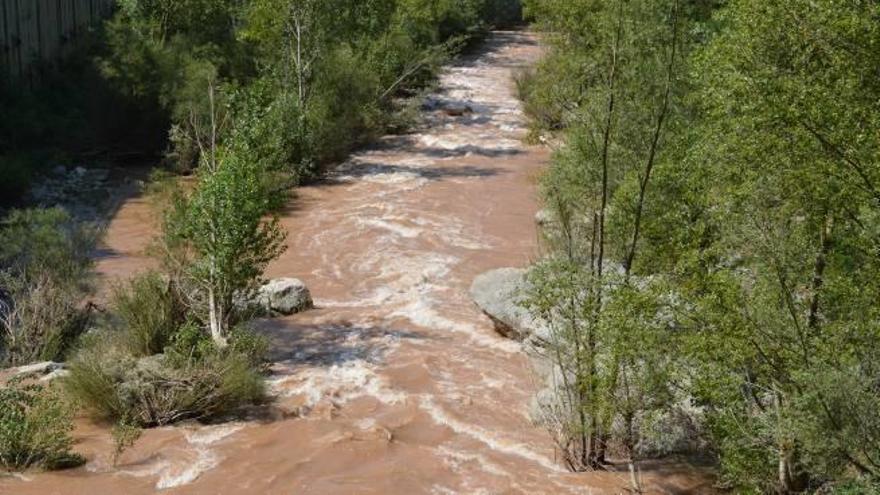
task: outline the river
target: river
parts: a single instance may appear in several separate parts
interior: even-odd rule
[[[492,33],[481,49],[446,68],[431,103],[470,111],[454,116],[440,110],[424,110],[421,124],[410,134],[386,137],[356,154],[320,182],[298,189],[281,217],[288,234],[286,253],[269,267],[267,277],[300,277],[310,288],[318,308],[302,314],[257,323],[273,344],[271,388],[276,401],[245,420],[216,425],[189,424],[150,430],[113,465],[111,440],[107,428],[79,420],[75,448],[90,460],[82,469],[22,476],[29,481],[0,479],[0,493],[137,495],[163,489],[168,493],[375,494],[499,494],[622,493],[629,479],[625,473],[569,474],[557,460],[549,434],[529,420],[529,402],[538,385],[518,344],[499,336],[470,300],[466,291],[475,275],[495,267],[528,265],[539,253],[534,217],[538,208],[536,180],[549,161],[548,149],[523,144],[527,124],[515,92],[514,72],[535,62],[542,52],[536,35],[518,31]],[[127,276],[151,264],[142,252],[155,229],[155,216],[147,200],[135,197],[122,206],[109,226],[98,270],[106,278]],[[685,464],[665,463],[646,471],[645,484],[654,493],[704,493],[705,481]]]

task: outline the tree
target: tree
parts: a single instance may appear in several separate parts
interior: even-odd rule
[[[554,215],[550,260],[539,263],[533,273],[534,292],[528,304],[550,324],[553,340],[549,354],[562,382],[559,404],[554,409],[558,441],[570,468],[577,470],[603,468],[610,441],[620,444],[635,465],[641,417],[666,403],[669,394],[662,379],[671,363],[646,342],[672,344],[658,318],[659,284],[635,282],[634,278],[652,274],[651,268],[635,266],[654,167],[668,155],[666,137],[671,126],[681,125],[681,79],[685,41],[682,35],[688,21],[678,1],[573,2],[533,1],[527,6],[560,32],[554,34],[554,59],[578,71],[541,95],[562,111],[568,140],[543,181],[544,196]],[[571,19],[584,19],[587,26]]]
[[[731,3],[720,18],[726,28],[697,57],[703,119],[691,161],[709,169],[716,180],[703,186],[719,228],[717,237],[703,248],[702,258],[714,261],[688,273],[688,294],[696,304],[692,317],[695,354],[701,363],[698,392],[712,405],[712,421],[726,473],[739,486],[788,494],[846,475],[847,470],[878,476],[877,424],[865,408],[878,402],[876,366],[872,363],[878,340],[877,230],[880,136],[875,131],[880,120],[880,84],[873,75],[880,67],[877,17],[880,9],[875,2],[820,1],[766,2],[743,0]]]
[[[266,266],[284,250],[285,232],[279,227],[277,217],[271,215],[270,209],[276,202],[262,166],[237,153],[222,148],[217,141],[220,120],[214,107],[214,89],[210,87],[211,119],[205,134],[209,136],[209,142],[198,140],[202,158],[194,191],[190,194],[179,194],[166,219],[166,247],[171,268],[192,291],[187,291],[194,306],[204,314],[213,339],[220,346],[225,345],[237,298],[246,299],[255,288]]]

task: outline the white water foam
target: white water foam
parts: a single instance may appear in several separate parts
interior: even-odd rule
[[[502,477],[508,477],[511,475],[498,465],[489,461],[484,455],[456,451],[447,446],[440,446],[437,450],[444,458],[445,463],[455,470],[460,472],[465,464],[474,463],[478,465],[480,471],[490,474]]]
[[[420,402],[420,407],[429,414],[436,423],[449,427],[457,433],[466,435],[486,445],[495,451],[532,461],[553,472],[564,472],[561,468],[548,458],[535,452],[523,443],[510,441],[496,436],[491,432],[478,426],[465,423],[452,417],[437,404],[433,397],[422,395]]]
[[[313,407],[326,397],[336,404],[342,404],[356,398],[368,396],[387,404],[395,404],[405,400],[405,394],[390,387],[386,379],[375,372],[375,366],[364,360],[359,359],[325,368],[312,368],[299,371],[295,374],[270,381],[270,386],[276,394],[288,397],[301,395],[305,397],[307,407]]]
[[[193,459],[189,461],[175,458],[171,459],[164,456],[155,462],[140,469],[122,469],[116,472],[124,475],[138,477],[149,477],[158,476],[159,478],[155,486],[156,490],[163,490],[183,486],[194,482],[204,473],[216,467],[222,461],[222,457],[211,448],[245,427],[243,423],[229,423],[220,425],[199,427],[195,429],[185,430],[184,435],[188,445],[192,447],[192,451],[185,451],[188,457]],[[92,472],[100,472],[106,469],[91,462],[87,469]]]
[[[449,331],[467,335],[473,343],[484,347],[502,351],[508,353],[517,353],[521,351],[521,346],[515,341],[483,333],[473,324],[455,321],[441,315],[433,306],[431,299],[426,293],[423,296],[393,312],[391,316],[403,317],[415,324],[427,328],[431,328]]]
[[[402,224],[390,221],[380,218],[371,218],[367,219],[358,219],[358,223],[362,225],[386,230],[404,238],[417,238],[423,231],[422,229],[409,227]]]
[[[200,477],[203,473],[216,467],[222,459],[218,454],[209,448],[244,428],[243,424],[235,423],[204,427],[185,432],[185,436],[189,444],[195,448],[196,458],[193,462],[181,466],[177,463],[166,465],[155,487],[159,490],[182,486],[191,483]]]

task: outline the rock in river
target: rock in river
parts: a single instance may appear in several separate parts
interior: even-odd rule
[[[538,342],[546,340],[548,331],[545,323],[534,317],[520,304],[528,288],[528,282],[526,278],[527,270],[516,268],[501,268],[487,272],[476,277],[471,285],[470,294],[475,303],[493,322],[497,331],[506,337],[525,342]]]
[[[261,306],[267,310],[283,314],[288,315],[304,311],[313,307],[313,302],[309,290],[303,282],[295,278],[280,278],[271,280],[260,288],[258,298]]]

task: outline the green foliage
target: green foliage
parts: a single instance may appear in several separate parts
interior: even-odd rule
[[[650,280],[640,264],[644,243],[643,221],[652,201],[648,185],[658,165],[672,158],[674,149],[666,138],[682,125],[685,113],[683,95],[684,56],[690,48],[690,40],[684,34],[694,22],[678,1],[562,2],[540,0],[527,3],[530,12],[551,30],[551,52],[532,73],[520,80],[519,88],[537,131],[564,132],[565,146],[557,151],[541,185],[551,219],[545,230],[549,258],[533,268],[533,291],[525,303],[550,323],[552,336],[549,355],[560,377],[548,422],[570,468],[577,470],[600,468],[606,461],[606,453],[616,448],[634,462],[649,448],[642,432],[648,430],[646,420],[682,406],[669,385],[677,373],[673,356],[679,342],[669,331],[663,303],[671,291],[663,279]]]
[[[46,469],[59,469],[76,466],[84,463],[85,459],[71,451],[72,441],[71,437],[73,409],[61,397],[53,387],[45,387],[37,385],[24,385],[18,382],[13,382],[0,389],[0,466],[13,470],[22,470],[35,467]]]
[[[866,410],[877,402],[873,363],[877,340],[877,259],[874,252],[877,199],[873,191],[880,138],[866,130],[880,119],[877,84],[865,83],[864,74],[880,65],[876,50],[876,5],[828,1],[808,6],[796,1],[783,4],[742,1],[733,3],[718,19],[727,27],[697,57],[696,66],[700,74],[700,102],[706,114],[693,157],[710,165],[724,190],[707,184],[704,189],[716,214],[726,212],[713,247],[720,260],[736,260],[734,265],[713,267],[711,276],[727,281],[699,299],[713,298],[698,316],[717,329],[694,337],[725,349],[726,354],[698,354],[718,361],[718,366],[707,368],[704,377],[722,403],[718,415],[762,425],[752,431],[729,427],[716,431],[723,444],[759,446],[748,460],[745,452],[737,455],[743,461],[727,467],[728,479],[737,486],[798,488],[848,476],[853,468],[872,475],[880,474],[870,460],[876,458],[878,446],[872,439],[877,426]],[[754,469],[768,455],[787,465],[790,479],[779,479],[778,470]],[[739,381],[720,376],[723,368],[737,370]],[[719,319],[734,320],[737,325],[721,324]],[[743,387],[755,393],[742,396]]]
[[[89,308],[82,305],[82,298],[90,288],[89,280],[92,261],[89,255],[95,241],[95,231],[72,220],[61,208],[13,210],[0,226],[0,363],[7,365],[21,365],[40,360],[61,360],[89,322]]]
[[[170,342],[175,333],[184,322],[185,312],[179,296],[175,291],[173,284],[156,272],[149,272],[137,276],[124,285],[117,286],[114,290],[111,305],[114,315],[119,318],[121,326],[126,335],[123,339],[128,344],[133,355],[140,357],[161,353]]]
[[[875,495],[880,492],[880,488],[877,484],[866,481],[860,481],[849,481],[835,485],[826,490],[823,490],[823,493],[827,493],[833,495]]]
[[[267,338],[254,332],[243,325],[239,325],[232,330],[230,340],[230,352],[237,353],[247,358],[250,365],[256,369],[263,369],[269,364],[267,356],[270,348],[270,344]]]
[[[671,381],[705,412],[708,440],[718,456],[723,479],[734,491],[748,493],[867,490],[879,475],[877,406],[878,291],[877,224],[880,137],[874,130],[880,121],[880,87],[874,74],[879,68],[877,4],[835,1],[617,2],[531,0],[526,10],[551,31],[551,53],[520,88],[540,130],[561,131],[565,141],[541,185],[555,222],[548,236],[553,263],[537,269],[538,309],[560,312],[575,300],[602,297],[574,321],[582,332],[564,341],[584,345],[584,332],[597,340],[584,356],[589,395],[581,399],[593,414],[610,407],[613,414],[668,409],[679,401],[654,379]],[[669,20],[680,21],[677,62],[668,65]],[[630,373],[632,396],[619,395],[623,372]],[[562,356],[563,364],[577,363],[578,357]],[[609,439],[627,443],[612,430]]]
[[[254,81],[249,87],[236,89],[231,96],[236,122],[231,132],[230,140],[238,153],[256,157],[269,171],[284,171],[289,173],[293,182],[298,183],[313,176],[317,172],[314,163],[310,162],[307,150],[311,149],[305,130],[301,124],[304,117],[295,94],[289,90],[279,86],[278,81],[273,78],[264,77]]]
[[[114,443],[113,464],[116,465],[120,456],[129,448],[133,446],[143,433],[141,428],[126,421],[121,421],[116,423],[111,431],[111,435]]]
[[[437,69],[438,47],[458,35],[478,35],[489,17],[515,17],[516,6],[482,0],[388,0],[367,2],[298,0],[253,0],[246,2],[226,0],[189,0],[182,2],[147,2],[132,0],[123,2],[106,29],[109,50],[100,59],[101,72],[124,94],[161,109],[171,122],[169,158],[178,170],[186,171],[198,164],[197,140],[205,140],[194,120],[207,121],[211,106],[204,89],[210,82],[231,97],[231,125],[221,133],[220,140],[243,151],[271,169],[289,171],[293,183],[313,175],[318,166],[340,158],[354,146],[387,127],[394,110],[390,97],[426,83]]]
[[[239,153],[213,149],[205,158],[198,175],[198,183],[192,194],[180,196],[167,215],[165,226],[165,240],[170,258],[165,261],[178,270],[175,275],[182,278],[181,284],[192,289],[182,295],[191,299],[190,308],[199,312],[198,317],[207,322],[214,338],[221,344],[235,318],[235,297],[247,299],[255,290],[266,266],[284,250],[284,232],[279,227],[277,217],[265,218],[274,203],[273,195],[277,194],[264,179],[264,168]]]
[[[0,267],[5,271],[19,274],[38,273],[47,273],[54,279],[60,282],[80,283],[91,266],[90,252],[96,240],[96,232],[88,227],[73,220],[67,212],[60,208],[14,210],[3,220],[0,232]]]
[[[195,326],[196,332],[184,329],[165,354],[137,358],[110,339],[98,340],[81,350],[71,365],[71,373],[64,383],[68,394],[94,417],[114,422],[124,422],[133,427],[148,427],[164,425],[187,419],[208,419],[232,413],[244,406],[260,402],[264,396],[264,383],[262,377],[251,365],[251,358],[237,351],[227,348],[219,349]],[[187,338],[193,346],[185,351],[183,338]]]

